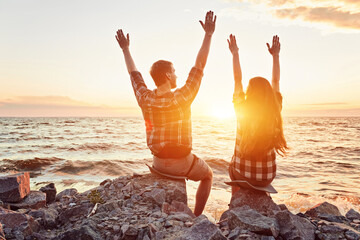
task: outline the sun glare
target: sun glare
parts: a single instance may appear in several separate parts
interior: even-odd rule
[[[211,115],[216,118],[221,119],[230,118],[235,117],[235,113],[233,108],[224,106],[214,106],[211,111]]]

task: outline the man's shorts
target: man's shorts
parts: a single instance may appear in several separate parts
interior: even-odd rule
[[[185,176],[189,179],[194,181],[198,181],[202,180],[210,175],[212,171],[205,161],[199,158],[195,154],[190,153],[186,157],[178,158],[159,158],[153,155],[153,167],[157,170],[163,173],[176,176]]]

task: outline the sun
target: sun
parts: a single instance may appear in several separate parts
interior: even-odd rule
[[[231,118],[235,117],[235,113],[233,107],[229,106],[213,106],[211,110],[211,115],[216,118],[220,119],[224,119]]]

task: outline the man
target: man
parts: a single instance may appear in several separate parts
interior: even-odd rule
[[[212,171],[204,161],[191,153],[192,147],[191,124],[191,105],[198,92],[209,52],[212,35],[215,29],[216,16],[214,16],[213,11],[209,11],[206,15],[205,23],[199,21],[205,32],[203,42],[196,59],[195,65],[191,70],[185,85],[181,88],[177,89],[173,92],[170,90],[176,88],[176,79],[175,70],[171,62],[160,60],[154,63],[151,68],[150,73],[154,81],[157,88],[152,91],[147,88],[141,75],[137,70],[129,50],[129,34],[125,37],[121,29],[117,31],[116,38],[123,52],[127,68],[130,75],[132,84],[136,98],[140,107],[141,107],[146,126],[147,144],[153,155],[153,167],[160,172],[172,175],[185,176],[189,179],[200,182],[196,195],[196,200],[194,213],[197,217],[202,213],[210,193],[212,182]]]

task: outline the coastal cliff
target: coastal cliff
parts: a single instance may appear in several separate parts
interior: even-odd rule
[[[214,239],[253,239],[266,240],[277,239],[281,240],[290,239],[360,239],[360,214],[352,209],[342,216],[337,207],[327,202],[321,203],[304,213],[292,214],[284,204],[278,205],[268,196],[264,193],[243,189],[236,193],[229,204],[229,209],[222,214],[219,222],[211,222],[204,214],[196,218],[188,207],[185,181],[178,181],[166,179],[149,174],[142,175],[136,174],[105,180],[97,187],[82,193],[73,188],[56,193],[55,184],[50,184],[37,191],[31,191],[29,185],[29,173],[23,173],[1,177],[0,196],[0,239],[52,239],[56,240],[75,239],[113,240],[126,239]]]

